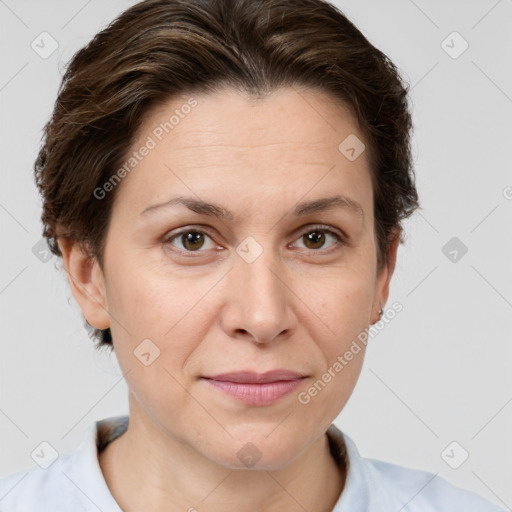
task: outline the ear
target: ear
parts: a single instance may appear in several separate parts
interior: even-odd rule
[[[99,329],[107,329],[110,325],[110,317],[107,310],[107,306],[104,275],[96,259],[90,256],[81,244],[68,238],[59,237],[58,242],[63,258],[63,262],[69,281],[71,290],[82,311],[85,318],[90,325]]]
[[[374,296],[374,302],[372,308],[372,324],[376,323],[381,317],[378,312],[386,304],[389,294],[389,290],[391,278],[395,269],[398,247],[400,240],[400,229],[394,231],[394,234],[388,252],[388,257],[387,264],[382,267],[377,277]]]

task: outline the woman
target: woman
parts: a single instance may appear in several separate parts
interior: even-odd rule
[[[73,294],[100,345],[113,348],[129,387],[130,416],[105,419],[89,429],[80,448],[46,467],[2,479],[0,511],[196,511],[238,510],[257,511],[499,511],[496,506],[429,473],[361,457],[351,439],[332,424],[349,399],[361,371],[369,326],[400,311],[400,303],[384,311],[402,232],[401,222],[418,207],[409,144],[411,125],[406,89],[394,65],[335,8],[320,0],[148,0],[131,7],[76,54],[68,66],[34,171],[42,195],[44,233],[54,254],[62,257]]]

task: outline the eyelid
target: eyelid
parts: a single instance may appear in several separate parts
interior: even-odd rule
[[[349,238],[344,231],[340,229],[333,226],[319,223],[315,224],[314,223],[303,226],[294,232],[294,236],[311,232],[316,230],[331,233],[340,237],[343,241],[348,243]]]

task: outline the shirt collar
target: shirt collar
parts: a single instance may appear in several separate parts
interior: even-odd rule
[[[73,456],[68,459],[67,467],[64,471],[73,484],[79,489],[84,496],[85,512],[101,510],[107,510],[111,512],[123,512],[114,499],[105,481],[98,459],[98,453],[108,444],[127,430],[129,423],[129,415],[122,415],[107,418],[92,423],[87,429],[81,443]],[[376,497],[375,492],[377,482],[373,481],[371,474],[367,472],[364,462],[353,440],[346,434],[340,431],[333,422],[326,432],[329,442],[331,453],[339,467],[345,466],[348,471],[344,488],[332,512],[339,512],[343,510],[350,510],[356,512],[371,510]]]
[[[381,509],[386,499],[380,491],[380,483],[371,472],[368,471],[368,465],[361,456],[354,441],[345,433],[341,432],[333,422],[327,431],[328,438],[336,448],[331,447],[331,452],[336,460],[335,452],[345,456],[347,467],[347,474],[344,488],[332,512],[338,512],[349,510],[352,512],[364,512]]]
[[[83,512],[96,512],[100,510],[111,512],[123,512],[114,499],[105,481],[98,459],[98,450],[123,433],[128,425],[128,416],[116,416],[97,421],[89,425],[79,446],[72,456],[67,459],[64,472],[73,485],[80,491],[80,498],[81,504],[84,508]]]

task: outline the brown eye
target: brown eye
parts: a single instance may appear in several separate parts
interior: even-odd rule
[[[334,243],[330,247],[334,246],[339,244],[344,245],[344,241],[342,237],[335,232],[327,229],[321,228],[316,228],[302,234],[300,239],[301,239],[306,249],[316,251],[320,249],[323,249],[329,236],[334,239]]]
[[[200,249],[204,244],[204,234],[199,232],[189,232],[181,235],[181,240],[184,247],[188,250],[193,250]]]
[[[207,239],[212,239],[207,234],[202,231],[189,229],[175,234],[169,237],[165,241],[165,243],[169,243],[181,250],[188,252],[203,252],[199,250],[204,247]],[[181,247],[177,246],[175,242],[181,243]],[[214,244],[212,242],[212,246],[206,248],[213,248]]]
[[[306,246],[311,249],[320,249],[325,244],[326,234],[323,232],[316,231],[305,234],[302,238]]]

